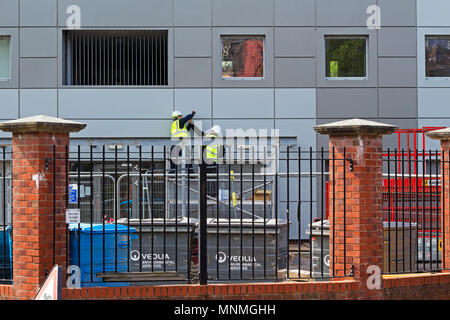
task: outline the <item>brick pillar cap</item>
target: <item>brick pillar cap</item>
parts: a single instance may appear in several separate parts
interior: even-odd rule
[[[6,132],[22,133],[27,132],[37,132],[60,133],[64,132],[66,133],[73,132],[77,132],[83,129],[87,126],[86,124],[67,120],[43,115],[38,115],[36,116],[29,117],[3,122],[0,123],[0,129]]]
[[[445,129],[433,130],[435,131],[426,132],[426,134],[429,138],[439,140],[450,140],[450,128],[443,128]]]
[[[392,134],[398,127],[393,125],[360,119],[353,119],[346,120],[315,126],[314,129],[318,133],[326,135],[375,135]]]

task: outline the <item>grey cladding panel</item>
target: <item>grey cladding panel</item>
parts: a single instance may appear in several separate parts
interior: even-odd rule
[[[417,113],[417,88],[379,88],[379,98],[380,118],[391,118],[416,118],[418,114]]]
[[[165,0],[96,0],[94,5],[93,0],[60,0],[59,5],[59,22],[60,26],[65,26],[67,18],[71,15],[66,13],[66,9],[72,5],[76,5],[80,7],[81,11],[81,27],[99,27],[106,26],[116,27],[139,26],[155,26],[162,27],[173,26],[173,2]]]
[[[279,129],[280,136],[292,136],[297,137],[297,143],[305,150],[311,146],[315,149],[315,131],[312,129],[315,125],[315,119],[283,119],[281,120],[275,120],[275,129]]]
[[[396,28],[384,27],[379,30],[378,36],[378,40],[379,56],[392,57],[398,56],[409,57],[415,57],[417,54],[417,32],[415,28]]]
[[[18,89],[1,89],[0,92],[0,105],[1,115],[2,119],[14,119],[18,117],[19,103],[18,93]]]
[[[378,110],[377,88],[366,88],[356,89],[352,88],[344,89],[329,89],[319,88],[317,91],[317,118],[377,118],[378,114]]]
[[[0,27],[14,27],[18,26],[19,16],[19,9],[18,0],[0,0]]]
[[[365,27],[366,25],[368,16],[366,11],[369,6],[374,4],[374,0],[338,0],[340,1],[332,0],[316,0],[317,6],[317,26],[356,26]]]
[[[211,0],[174,0],[174,12],[175,26],[211,26]]]
[[[21,28],[21,36],[20,43],[21,57],[57,57],[57,28]]]
[[[25,89],[21,90],[20,97],[20,117],[25,117],[37,115],[46,115],[56,117],[58,116],[57,111],[57,89]]]
[[[211,58],[175,58],[175,87],[211,87]]]
[[[262,120],[247,119],[243,120],[239,119],[232,120],[224,119],[218,119],[213,121],[215,125],[221,125],[222,133],[226,134],[226,129],[231,129],[235,130],[240,129],[244,130],[244,132],[254,129],[256,133],[260,133],[259,129],[266,133],[270,134],[272,129],[274,129],[274,121],[266,119]]]
[[[315,0],[275,0],[275,26],[315,26],[315,14],[316,16]]]
[[[315,57],[316,53],[316,33],[314,28],[297,28],[286,27],[275,29],[275,57]]]
[[[450,117],[450,110],[449,106],[450,96],[450,88],[418,88],[418,98],[419,118],[435,117],[440,118],[446,118]]]
[[[379,58],[379,87],[415,87],[417,84],[417,66],[415,58]]]
[[[87,127],[83,130],[77,133],[70,135],[75,138],[93,138],[91,137],[106,138],[112,137],[115,138],[137,138],[141,137],[145,138],[158,137],[170,137],[170,120],[91,120],[87,120],[79,119],[77,120],[83,123],[87,123]]]
[[[286,89],[275,89],[275,114],[276,118],[310,118],[314,119],[316,116],[316,89],[309,89],[290,88]]]
[[[212,0],[212,15],[213,13],[212,21],[214,26],[273,26],[273,0]]]
[[[195,116],[197,118],[211,118],[211,99],[212,93],[211,89],[175,89],[175,96],[174,109],[178,110],[184,114],[187,114],[194,110],[197,112]]]
[[[174,43],[175,51],[175,57],[211,57],[211,28],[174,28],[175,45]]]
[[[20,62],[21,67],[20,68],[21,75],[20,80],[21,87],[26,88],[57,88],[57,58],[23,58]]]
[[[168,119],[173,110],[173,90],[169,89],[92,89],[63,89],[59,90],[59,108],[60,116],[64,118],[73,118],[77,119],[90,118],[104,119],[105,118],[119,119],[134,118],[132,119],[146,118],[157,119],[155,118]],[[153,128],[148,130],[153,132]]]
[[[377,0],[381,10],[381,22],[382,26],[416,26],[416,0]]]
[[[57,26],[57,0],[20,0],[20,22],[21,26],[29,26],[33,27],[42,26]]]
[[[229,118],[233,119],[240,118],[272,118],[274,115],[274,94],[273,89],[215,89],[213,92],[213,116],[217,118]]]
[[[275,87],[315,87],[316,83],[315,74],[315,58],[276,58],[275,63]]]

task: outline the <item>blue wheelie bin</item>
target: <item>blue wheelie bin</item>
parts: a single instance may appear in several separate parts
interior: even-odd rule
[[[12,280],[12,236],[11,238],[12,227],[7,225],[4,229],[2,225],[0,228],[0,281],[8,281]]]
[[[137,239],[136,229],[118,224],[93,224],[91,229],[91,223],[81,223],[80,227],[76,224],[69,224],[69,265],[79,265],[81,274],[81,287],[110,286],[128,286],[130,282],[103,282],[102,278],[97,277],[97,273],[110,272],[128,272],[128,259],[132,245],[133,240]],[[116,238],[116,226],[117,228],[117,241]]]

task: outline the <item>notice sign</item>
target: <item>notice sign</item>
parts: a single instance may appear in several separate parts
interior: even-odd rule
[[[68,194],[69,199],[69,203],[77,203],[78,199],[78,185],[76,184],[69,184],[69,196]]]
[[[46,279],[43,285],[39,290],[34,300],[61,300],[62,273],[62,269],[59,265],[55,265],[49,275]]]
[[[229,190],[223,189],[219,189],[219,201],[228,201],[229,197]]]
[[[69,224],[74,223],[79,224],[80,222],[80,209],[66,209],[66,223]]]

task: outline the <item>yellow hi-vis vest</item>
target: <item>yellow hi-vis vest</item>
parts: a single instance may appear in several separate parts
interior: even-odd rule
[[[217,162],[217,161],[219,146],[217,145],[211,144],[207,146],[206,147],[207,155],[207,159],[212,159],[216,164]],[[207,133],[206,137],[214,138],[217,136],[208,134]]]
[[[178,118],[177,120],[173,121],[171,128],[171,136],[174,137],[188,137],[189,135],[185,125],[183,128],[180,128],[180,122]]]

